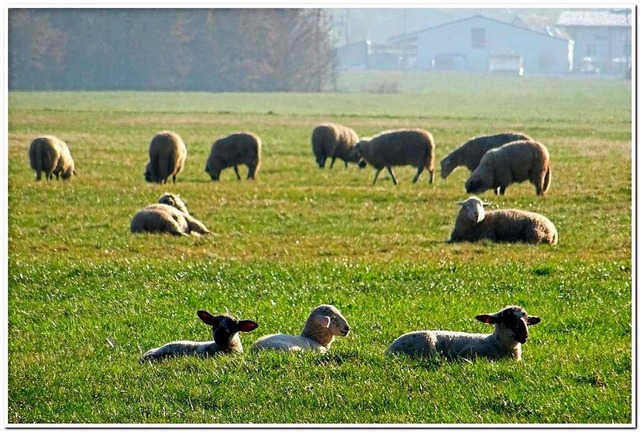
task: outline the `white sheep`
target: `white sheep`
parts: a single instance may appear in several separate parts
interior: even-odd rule
[[[539,243],[558,244],[558,233],[553,223],[547,218],[541,214],[515,209],[485,211],[484,206],[488,205],[476,196],[471,196],[467,200],[457,203],[461,208],[457,217],[449,242],[459,242],[466,241],[473,242],[485,239],[496,242],[521,242],[537,244]]]
[[[550,159],[548,149],[542,144],[534,141],[522,140],[508,143],[488,151],[482,157],[479,164],[466,181],[465,186],[467,193],[481,193],[492,188],[496,194],[504,195],[507,187],[515,182],[523,182],[528,180],[535,186],[537,195],[544,195],[550,187],[551,179]]]
[[[520,306],[509,306],[494,314],[482,314],[475,317],[479,322],[496,325],[492,334],[476,333],[469,333],[450,331],[415,331],[404,334],[393,341],[387,350],[389,354],[401,353],[421,357],[430,357],[438,353],[450,359],[459,358],[470,359],[477,356],[493,359],[510,358],[521,361],[521,345],[527,341],[529,335],[528,326],[535,325],[541,321],[539,317],[527,315],[526,311]]]
[[[243,353],[243,347],[238,332],[250,332],[259,326],[256,322],[248,320],[240,320],[228,314],[218,315],[214,316],[208,312],[203,310],[197,311],[198,316],[203,322],[211,327],[213,341],[202,342],[190,341],[181,341],[171,342],[157,348],[150,349],[142,355],[140,362],[158,360],[178,356],[197,356],[206,357],[221,354]]]
[[[184,142],[177,133],[170,131],[164,131],[158,133],[153,137],[149,147],[149,160],[144,175],[146,182],[167,183],[169,176],[175,185],[177,175],[183,170],[187,156],[187,148]]]
[[[34,139],[30,145],[29,152],[30,165],[32,169],[36,171],[36,181],[40,181],[43,172],[45,175],[45,180],[50,181],[55,176],[57,181],[60,177],[64,180],[69,180],[72,175],[77,175],[74,162],[67,144],[63,141],[53,136],[42,136]]]
[[[347,167],[348,162],[358,163],[361,159],[353,152],[353,148],[359,140],[357,133],[352,129],[348,127],[333,123],[324,123],[317,126],[313,129],[311,138],[312,148],[314,154],[319,168],[324,168],[327,159],[331,157],[330,169],[332,168],[336,159],[341,158]],[[362,168],[367,165],[361,163],[360,166]]]
[[[363,139],[354,146],[351,157],[356,156],[361,158],[376,169],[373,184],[375,184],[382,169],[386,168],[390,175],[394,184],[398,184],[391,166],[400,166],[409,165],[417,167],[417,172],[413,179],[413,183],[417,182],[421,173],[426,168],[429,172],[429,183],[433,182],[435,154],[434,156],[435,143],[431,133],[422,129],[408,129],[404,130],[393,130],[380,133],[371,138]]]
[[[336,336],[347,336],[350,330],[347,321],[337,308],[331,305],[320,305],[311,312],[306,322],[303,330],[300,336],[296,336],[284,334],[274,334],[261,337],[253,344],[250,350],[253,351],[268,349],[291,352],[312,350],[310,351],[326,352],[330,347]]]
[[[498,134],[475,137],[460,146],[445,156],[440,162],[441,170],[441,178],[446,179],[449,174],[459,166],[465,166],[471,173],[475,170],[479,164],[482,157],[487,151],[501,146],[507,143],[520,140],[532,140],[528,135],[514,132],[507,132]]]
[[[135,214],[131,222],[130,229],[132,233],[146,232],[151,233],[162,233],[166,232],[174,235],[185,236],[191,233],[198,234],[207,234],[211,232],[204,225],[204,224],[190,215],[185,204],[178,195],[166,193],[159,198],[159,203],[150,205],[141,210]]]

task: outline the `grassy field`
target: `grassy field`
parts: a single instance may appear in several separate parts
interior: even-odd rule
[[[298,94],[113,93],[9,93],[8,419],[10,423],[409,423],[413,424],[480,423],[621,424],[636,422],[632,405],[632,213],[631,90],[629,81],[477,77],[429,74],[406,79],[391,74],[343,78],[338,87],[342,93]],[[549,147],[554,178],[548,196],[536,197],[532,184],[513,185],[505,196],[481,195],[497,208],[521,208],[546,214],[559,230],[558,246],[447,244],[469,172],[460,167],[447,179],[412,183],[413,167],[395,169],[400,185],[394,186],[384,172],[372,187],[373,170],[338,164],[331,170],[316,168],[309,141],[312,126],[325,120],[351,125],[362,137],[389,128],[418,127],[429,129],[435,137],[437,160],[474,135],[509,130],[525,131]],[[353,333],[336,341],[328,355],[253,354],[206,359],[184,358],[151,365],[138,365],[140,353],[174,339],[208,340],[209,329],[197,319],[195,310],[224,311],[259,322],[259,329],[242,337],[246,349],[261,335],[278,332],[299,333],[310,309],[321,303],[335,304],[349,320]],[[496,311],[509,304],[519,304],[542,319],[523,348],[523,361],[449,361],[386,357],[383,351],[394,338],[406,331],[429,328],[489,333],[491,328],[474,320],[476,314]],[[131,215],[167,190],[182,195],[191,211],[214,232],[200,239],[129,234]],[[213,183],[203,171],[212,140],[239,129],[257,132],[264,142],[263,163],[256,182],[236,181],[232,171],[223,171],[221,182]],[[190,149],[185,169],[176,185],[146,185],[142,176],[152,135],[163,128],[177,131]],[[68,142],[81,174],[70,182],[35,183],[26,152],[33,137],[51,133]],[[394,93],[374,92],[389,87]]]

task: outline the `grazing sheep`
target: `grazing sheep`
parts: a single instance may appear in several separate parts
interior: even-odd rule
[[[262,144],[260,139],[256,134],[249,132],[239,132],[216,140],[213,144],[208,158],[206,163],[205,170],[210,176],[212,181],[218,181],[220,177],[220,172],[225,168],[232,166],[239,181],[240,177],[238,170],[238,165],[243,164],[247,166],[248,170],[247,179],[255,179],[255,175],[259,170],[261,159],[261,150]]]
[[[164,184],[167,182],[170,176],[175,185],[177,175],[183,170],[187,155],[187,149],[185,144],[177,133],[170,131],[164,131],[155,135],[150,143],[149,152],[149,159],[144,176],[146,181]]]
[[[211,326],[213,341],[209,342],[182,341],[170,342],[160,347],[151,349],[142,355],[140,362],[159,360],[171,357],[180,356],[196,356],[207,357],[219,354],[226,354],[243,353],[243,347],[238,332],[250,332],[259,326],[256,322],[248,320],[240,320],[230,315],[226,314],[213,316],[208,312],[200,309],[197,313],[199,318],[206,324]]]
[[[386,168],[391,176],[394,184],[398,183],[392,170],[391,166],[411,165],[417,167],[417,173],[413,179],[413,183],[417,182],[420,175],[425,168],[429,171],[430,175],[429,183],[433,183],[434,165],[434,141],[430,132],[420,129],[400,130],[383,132],[367,140],[361,140],[354,148],[354,153],[376,169],[373,184],[375,184],[381,169]]]
[[[258,339],[251,348],[251,351],[270,349],[289,352],[310,350],[314,351],[325,352],[329,349],[336,336],[347,336],[350,329],[348,323],[337,308],[331,305],[320,305],[311,312],[300,336],[296,336],[283,334],[276,334],[264,336]]]
[[[536,195],[544,195],[549,188],[551,180],[551,170],[549,162],[549,152],[545,146],[535,141],[516,141],[504,145],[498,148],[490,150],[482,157],[478,166],[467,180],[465,185],[467,193],[480,193],[492,188],[496,194],[504,195],[506,188],[514,182],[522,182],[528,180],[536,186]]]
[[[477,167],[482,157],[487,151],[501,146],[510,142],[522,140],[532,140],[528,135],[517,133],[502,133],[500,134],[475,137],[460,146],[445,156],[440,162],[441,170],[441,176],[444,180],[453,170],[459,166],[466,166],[472,173]]]
[[[319,168],[324,168],[327,158],[331,158],[330,170],[333,166],[336,158],[340,158],[344,161],[346,169],[348,162],[358,163],[361,158],[354,154],[353,148],[359,140],[357,133],[352,129],[338,124],[330,123],[325,123],[317,126],[313,129],[311,139],[313,152],[315,156]],[[367,163],[360,163],[359,165],[362,169]]]
[[[43,172],[45,176],[46,181],[52,180],[54,174],[58,180],[60,176],[64,180],[69,180],[72,175],[77,175],[74,162],[68,147],[65,142],[53,136],[42,136],[34,139],[30,145],[29,152],[30,165],[32,169],[36,171],[36,181],[40,181]]]
[[[457,203],[461,208],[456,220],[455,226],[451,234],[449,242],[457,242],[468,241],[473,242],[484,239],[496,242],[523,242],[536,244],[540,243],[557,244],[558,240],[558,233],[553,223],[547,218],[541,214],[515,209],[489,211],[485,213],[484,206],[488,204],[472,195],[467,200]]]
[[[527,341],[529,335],[528,326],[537,324],[541,321],[539,317],[533,316],[528,316],[525,310],[518,306],[509,306],[494,314],[482,314],[475,317],[479,322],[496,325],[492,334],[474,333],[467,333],[451,331],[416,331],[407,333],[394,340],[387,350],[388,354],[402,353],[420,357],[430,357],[438,353],[450,359],[461,358],[469,359],[478,356],[492,359],[511,358],[521,361],[521,345]]]
[[[199,234],[206,234],[210,233],[203,223],[192,217],[188,211],[186,206],[179,196],[165,192],[159,199],[159,203],[150,205],[141,210],[135,214],[132,220],[130,229],[132,233],[146,232],[151,233],[162,233],[167,232],[174,235],[185,236],[190,233]]]

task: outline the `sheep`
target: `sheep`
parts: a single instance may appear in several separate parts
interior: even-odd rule
[[[179,196],[165,192],[159,199],[159,203],[150,205],[136,213],[132,219],[130,229],[132,233],[146,232],[151,233],[160,233],[167,232],[174,235],[182,236],[186,236],[190,233],[199,234],[206,234],[210,233],[203,223],[192,217],[188,211],[186,206]]]
[[[261,161],[261,150],[262,144],[260,139],[256,134],[249,132],[235,133],[219,139],[214,142],[211,148],[210,154],[206,162],[205,170],[210,176],[212,181],[218,181],[220,178],[220,172],[225,168],[233,166],[237,179],[240,180],[240,176],[238,170],[238,165],[243,164],[247,166],[248,170],[247,179],[255,179],[255,176],[259,169]]]
[[[469,333],[450,331],[415,331],[404,334],[393,341],[387,350],[387,354],[403,353],[411,356],[428,358],[438,354],[442,355],[449,359],[463,358],[468,360],[474,357],[485,357],[491,359],[513,358],[517,361],[521,361],[522,355],[521,345],[527,342],[529,336],[528,327],[539,323],[541,319],[535,316],[528,316],[526,311],[520,306],[508,306],[496,313],[477,315],[476,319],[483,323],[496,325],[492,334],[478,333]]]
[[[56,137],[46,135],[35,138],[30,145],[29,152],[30,165],[32,169],[36,171],[36,181],[40,181],[44,171],[46,181],[50,181],[55,174],[57,181],[60,177],[64,180],[69,180],[72,175],[77,175],[75,164],[68,147],[66,143]]]
[[[417,167],[417,172],[413,179],[413,183],[417,182],[420,175],[425,168],[430,172],[429,184],[433,182],[434,168],[434,141],[430,132],[420,129],[411,129],[409,130],[396,130],[383,132],[369,139],[364,139],[354,146],[354,153],[376,169],[373,184],[375,184],[381,169],[386,168],[391,176],[394,184],[398,184],[391,167],[395,166],[410,165]]]
[[[346,169],[349,162],[358,163],[360,168],[364,168],[367,164],[353,152],[353,148],[359,140],[357,133],[353,129],[334,123],[325,123],[317,126],[313,129],[311,138],[312,148],[314,154],[319,168],[324,168],[327,158],[331,158],[330,170],[333,166],[336,158],[341,158],[344,162]]]
[[[549,162],[549,152],[545,146],[535,141],[515,141],[489,151],[482,157],[478,166],[471,174],[465,185],[467,193],[480,193],[492,188],[496,194],[504,195],[507,187],[514,182],[522,182],[528,180],[535,185],[537,195],[542,196],[548,191],[551,180],[551,170]]]
[[[329,349],[336,336],[347,336],[350,330],[347,321],[337,308],[331,305],[319,305],[310,314],[306,322],[303,330],[300,336],[296,336],[284,334],[274,334],[261,337],[253,344],[250,350],[255,351],[268,349],[291,352],[298,351],[314,351],[324,353]]]
[[[198,317],[206,324],[210,326],[213,338],[213,342],[178,341],[168,343],[160,347],[151,349],[144,353],[140,359],[140,363],[147,361],[154,361],[179,356],[194,356],[207,357],[222,354],[230,354],[243,353],[243,347],[238,332],[249,332],[254,330],[259,326],[256,322],[249,320],[240,320],[228,314],[218,315],[214,316],[208,312],[200,309],[197,313]]]
[[[549,219],[542,215],[537,213],[514,209],[488,211],[484,210],[485,203],[477,197],[471,196],[467,200],[457,203],[461,208],[456,220],[455,225],[450,237],[449,243],[466,241],[473,242],[484,239],[497,242],[522,242],[535,244],[544,243],[555,245],[558,241],[558,234],[555,226]]]
[[[505,133],[475,137],[460,146],[445,156],[440,162],[441,170],[441,178],[446,179],[449,174],[459,166],[463,165],[467,167],[470,172],[473,172],[479,164],[481,158],[487,151],[513,141],[526,140],[533,140],[525,134],[510,132],[512,133]]]
[[[167,183],[169,176],[175,185],[177,175],[183,170],[187,156],[187,149],[185,144],[179,135],[171,131],[162,131],[154,136],[151,141],[149,148],[149,160],[144,175],[146,181],[163,184]]]

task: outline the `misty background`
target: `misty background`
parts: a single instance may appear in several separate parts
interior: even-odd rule
[[[561,9],[475,9],[9,9],[8,87],[13,90],[167,90],[230,91],[292,91],[311,92],[335,89],[336,78],[344,69],[337,54],[341,48],[364,41],[369,50],[372,43],[385,44],[391,39],[441,24],[477,15],[541,32],[556,24]],[[401,57],[412,53],[401,47]]]

